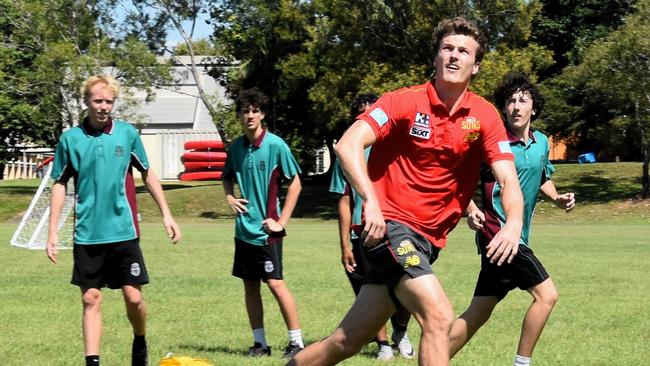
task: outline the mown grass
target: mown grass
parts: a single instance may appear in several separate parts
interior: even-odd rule
[[[556,182],[562,191],[573,190],[578,196],[578,208],[567,215],[544,201],[539,205],[532,235],[532,246],[552,276],[560,292],[560,298],[535,352],[535,365],[646,365],[650,357],[650,316],[650,285],[647,280],[650,264],[650,211],[647,201],[634,200],[639,188],[640,163],[602,164],[557,165]],[[218,365],[282,365],[279,355],[286,344],[286,330],[275,301],[267,290],[263,291],[267,337],[274,351],[272,358],[250,360],[242,356],[252,341],[243,301],[243,289],[239,280],[231,276],[233,223],[224,201],[220,184],[174,184],[166,185],[166,195],[183,231],[184,239],[178,246],[171,246],[164,235],[156,209],[144,191],[139,196],[140,208],[144,216],[142,245],[152,281],[144,290],[150,315],[148,324],[151,364],[155,365],[167,352],[203,357]],[[83,351],[80,327],[81,305],[77,288],[69,284],[72,263],[71,252],[63,251],[58,265],[51,265],[42,251],[29,251],[8,246],[9,239],[37,183],[25,181],[0,182],[0,243],[0,266],[0,365],[80,365]],[[352,293],[340,266],[336,221],[323,219],[334,216],[334,198],[326,193],[326,187],[306,182],[297,217],[289,225],[284,257],[286,280],[296,299],[306,340],[312,342],[326,336],[339,322],[353,301]],[[530,300],[526,293],[514,292],[498,306],[490,321],[451,363],[458,365],[511,365],[516,347],[522,317]],[[457,313],[461,313],[469,303],[479,265],[471,234],[461,222],[434,267]],[[131,335],[120,292],[104,291],[104,336],[102,342],[103,365],[128,365]],[[376,365],[373,346],[369,346],[343,365]],[[418,338],[417,324],[412,321],[410,335],[415,342]],[[392,365],[414,365],[418,363],[397,359]]]

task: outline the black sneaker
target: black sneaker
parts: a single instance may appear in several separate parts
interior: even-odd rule
[[[148,366],[148,358],[147,345],[144,338],[135,337],[133,342],[132,351],[132,366]]]
[[[288,359],[293,358],[296,354],[302,350],[303,350],[303,347],[300,347],[296,342],[292,341],[291,340],[285,349],[282,358]]]
[[[271,356],[271,350],[270,346],[263,347],[260,342],[255,342],[253,346],[249,348],[249,350],[247,356],[252,357],[256,357]]]

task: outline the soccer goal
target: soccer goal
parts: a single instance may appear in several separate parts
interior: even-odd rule
[[[51,188],[53,181],[50,176],[53,164],[50,163],[42,167],[44,174],[38,189],[21,221],[13,235],[10,244],[17,247],[32,249],[44,249],[47,244],[50,209],[50,204]],[[59,248],[72,248],[73,242],[74,210],[75,197],[73,184],[69,182],[66,187],[66,194],[63,208],[57,225],[58,229]]]

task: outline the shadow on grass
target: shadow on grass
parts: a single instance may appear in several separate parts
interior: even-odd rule
[[[329,175],[323,175],[323,176],[303,178],[302,185],[302,190],[296,207],[292,216],[299,218],[306,218],[335,219],[338,217],[337,206],[339,195],[334,193],[329,192]]]
[[[24,186],[11,186],[3,187],[2,189],[2,193],[5,193],[9,195],[33,195],[37,189],[37,186],[32,186],[26,185]]]
[[[195,344],[181,344],[177,346],[181,350],[201,352],[218,353],[223,353],[227,354],[245,356],[247,353],[247,349],[235,349],[227,347],[221,346],[207,346]]]
[[[218,212],[211,211],[207,211],[199,214],[199,217],[209,219],[218,219],[229,218],[233,218],[236,216],[233,214],[226,214]]]
[[[641,186],[641,177],[636,177],[612,178],[606,177],[606,171],[602,170],[595,170],[592,174],[580,176],[569,185],[565,185],[561,187],[562,191],[570,191],[574,192],[581,202],[594,203],[604,203],[632,198],[637,194]]]

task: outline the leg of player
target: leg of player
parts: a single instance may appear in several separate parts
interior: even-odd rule
[[[375,337],[375,340],[378,346],[377,359],[383,361],[393,360],[394,356],[393,351],[388,341],[387,329],[386,325],[383,325]]]
[[[396,347],[401,357],[408,359],[414,358],[415,354],[415,351],[411,343],[407,333],[407,328],[411,315],[404,306],[398,306],[397,309],[391,318],[391,323],[393,328],[393,332],[391,337],[394,347]]]
[[[147,311],[146,304],[143,299],[141,290],[141,286],[136,286],[126,285],[122,287],[123,295],[126,307],[127,316],[133,328],[134,336],[132,347],[132,365],[135,366],[147,366],[147,346],[145,337],[146,331],[146,321]]]
[[[101,290],[94,288],[81,288],[82,296],[83,310],[82,323],[82,327],[84,339],[84,346],[87,364],[94,364],[99,365],[99,358],[100,344],[102,332],[102,315],[101,310],[102,294]],[[92,356],[92,360],[88,359]]]
[[[518,356],[530,359],[536,344],[541,334],[547,320],[554,306],[558,299],[558,293],[552,280],[550,278],[528,290],[533,297],[533,301],[525,315],[523,322],[521,335],[517,353]]]
[[[289,358],[293,356],[304,348],[304,343],[302,337],[299,319],[294,298],[286,285],[285,280],[273,279],[269,279],[267,283],[271,292],[275,298],[279,305],[281,312],[289,333],[289,343],[283,355],[285,357]]]
[[[265,338],[263,315],[263,305],[261,295],[261,287],[260,280],[243,280],[245,293],[245,302],[250,326],[253,332],[254,340],[254,345],[249,350],[248,355],[253,357],[262,356],[267,356],[271,353]]]
[[[481,326],[485,324],[490,317],[499,300],[497,296],[474,296],[470,305],[462,315],[454,321],[449,337],[450,341],[450,356],[452,357],[468,342]]]
[[[413,315],[420,325],[422,330],[419,348],[419,365],[449,365],[449,333],[454,317],[452,307],[437,278],[432,273],[418,277],[414,278],[403,276],[395,288],[395,294],[404,307]]]
[[[377,334],[379,330],[386,322],[395,309],[390,297],[386,286],[382,285],[367,284],[363,286],[357,298],[337,329],[329,336],[321,341],[313,343],[297,354],[287,365],[299,366],[298,365],[311,366],[332,365],[354,355]]]

